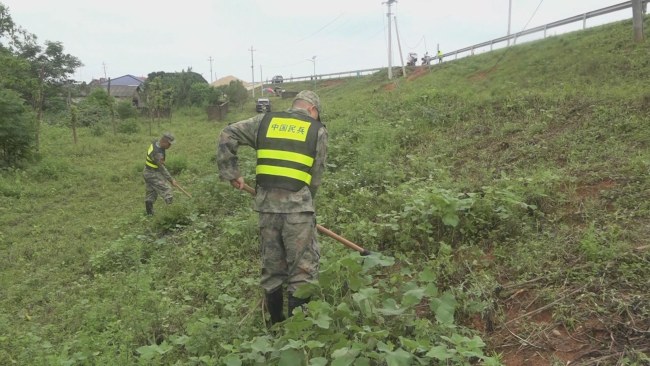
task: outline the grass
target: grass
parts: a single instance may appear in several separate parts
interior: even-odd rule
[[[622,22],[437,65],[420,75],[387,81],[385,73],[340,81],[322,80],[317,83],[330,136],[328,171],[318,197],[319,223],[384,256],[361,260],[339,244],[321,236],[323,259],[321,278],[308,313],[270,331],[264,324],[260,303],[256,218],[249,197],[218,181],[214,158],[217,136],[225,124],[252,116],[254,102],[230,113],[226,122],[208,122],[200,109],[177,111],[172,119],[155,123],[150,137],[148,120],[139,120],[139,133],[96,136],[91,129],[79,129],[79,143],[74,146],[69,128],[43,125],[40,162],[0,174],[0,364],[284,364],[299,357],[316,365],[325,362],[398,365],[445,360],[454,364],[562,364],[571,362],[641,365],[648,360],[648,267],[650,140],[648,43],[631,43],[630,22]],[[168,129],[178,137],[167,158],[177,180],[194,196],[190,199],[177,192],[172,206],[157,202],[155,218],[144,217],[142,163],[149,141]],[[254,181],[254,152],[241,149],[246,181]],[[286,109],[291,101],[273,98],[273,110]],[[310,83],[286,85],[295,90],[312,87]]]

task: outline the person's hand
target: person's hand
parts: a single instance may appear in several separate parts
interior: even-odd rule
[[[177,186],[177,183],[175,179],[172,179],[170,182],[172,186]]]
[[[241,190],[243,189],[245,184],[244,182],[244,178],[242,177],[238,177],[238,178],[230,180],[230,184],[235,188],[239,190]]]

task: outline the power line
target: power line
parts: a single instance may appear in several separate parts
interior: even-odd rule
[[[544,1],[545,0],[540,0],[536,8],[533,12],[531,16],[520,32],[522,32],[527,29],[528,26],[536,14],[540,7]],[[492,67],[491,70],[494,70],[498,65],[505,57],[508,53],[510,49],[510,47],[509,46],[497,61]]]
[[[407,48],[411,49],[415,49],[423,42],[425,38],[424,35],[419,39],[419,40],[417,44],[415,46],[411,46],[407,44],[406,45]]]
[[[340,13],[338,16],[329,22],[313,33],[295,42],[295,43],[299,43],[307,39],[308,39],[317,34],[332,24],[342,16],[346,13]]]
[[[540,0],[540,2],[531,16],[528,21],[523,28],[522,31],[526,29],[528,29],[527,28],[529,24],[532,20],[536,14],[542,4],[544,0]]]
[[[356,43],[352,45],[348,45],[347,47],[342,49],[340,47],[337,52],[330,53],[326,56],[319,56],[319,60],[328,60],[334,58],[334,56],[339,55],[352,49],[358,48],[358,45],[365,43],[370,40],[375,38],[386,30],[384,23],[381,28],[377,31],[367,37],[360,40]],[[280,65],[276,64],[266,64],[267,70],[270,68],[274,68],[277,69],[290,67],[306,63],[308,60],[301,60],[299,61]]]

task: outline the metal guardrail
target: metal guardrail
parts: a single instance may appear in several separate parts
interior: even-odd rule
[[[595,17],[626,9],[632,7],[632,1],[626,1],[626,2],[614,5],[568,18],[550,23],[540,26],[508,35],[485,42],[474,45],[444,54],[443,57],[457,56],[462,53],[467,52],[472,52],[476,49],[489,46],[492,48],[494,44],[505,42],[512,40],[516,43],[516,41],[519,37],[544,31],[544,36],[546,36],[546,32],[550,29],[557,27],[574,23],[579,21],[583,21],[583,30],[586,29],[586,20]],[[643,0],[642,3],[647,4],[650,0]]]
[[[358,70],[341,72],[315,75],[294,77],[285,78],[283,82],[290,82],[307,81],[327,79],[336,79],[346,77],[356,77],[368,75],[379,71],[386,68],[384,67],[375,68]],[[264,85],[270,85],[268,82]],[[278,85],[277,83],[273,85]]]
[[[489,46],[492,48],[495,44],[512,40],[516,43],[517,38],[544,31],[544,38],[548,30],[557,27],[574,23],[579,21],[583,21],[583,29],[586,29],[586,20],[592,18],[622,10],[632,7],[632,0],[578,15],[512,34],[446,53],[442,55],[443,59],[452,56],[458,57],[458,55],[467,52],[473,53],[476,49]],[[306,81],[327,79],[349,77],[356,77],[371,74],[387,68],[385,67],[374,68],[334,73],[294,77],[284,80],[288,82]],[[645,7],[650,0],[642,0],[642,5]]]

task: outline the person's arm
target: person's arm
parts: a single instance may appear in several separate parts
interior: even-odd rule
[[[313,199],[314,198],[321,183],[322,177],[325,170],[326,164],[327,155],[328,135],[326,128],[322,127],[319,131],[318,135],[316,157],[311,171],[312,179],[309,188]]]
[[[217,165],[219,172],[219,177],[223,180],[230,181],[234,188],[242,189],[244,182],[239,170],[237,152],[239,146],[249,146],[254,147],[256,143],[257,134],[263,114],[232,124],[225,127],[220,134],[217,147]]]
[[[162,154],[160,153],[153,153],[152,155],[152,159],[154,162],[159,168],[158,167],[159,172],[161,172],[165,178],[167,180],[173,184],[175,182],[173,178],[167,169],[165,165],[165,162]]]

